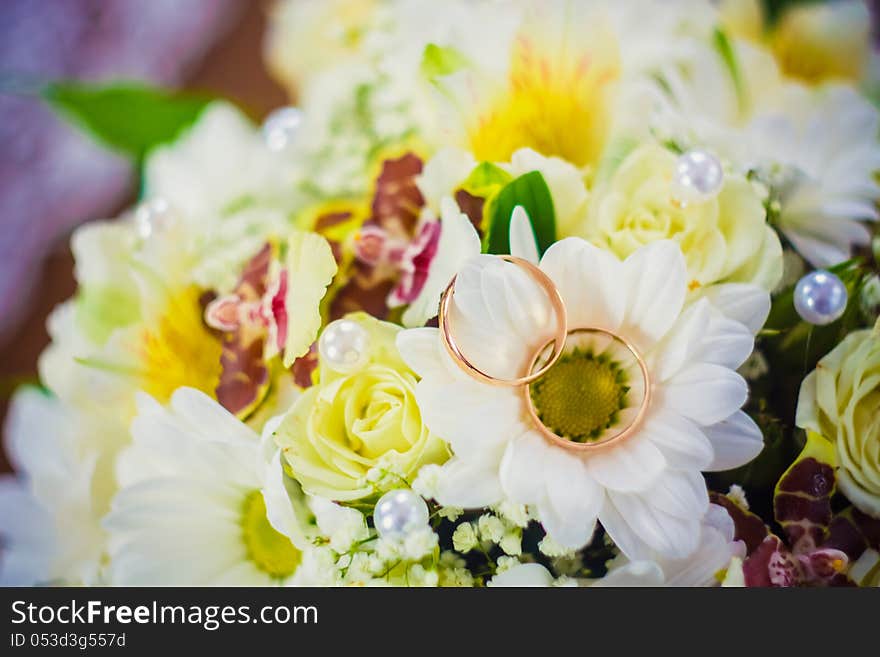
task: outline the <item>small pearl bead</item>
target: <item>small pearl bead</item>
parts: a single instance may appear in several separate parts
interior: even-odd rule
[[[673,196],[682,203],[705,201],[717,195],[723,186],[723,169],[721,164],[715,156],[703,150],[691,150],[681,155],[676,161],[673,182]]]
[[[357,323],[351,320],[341,319],[332,322],[325,328],[320,337],[318,347],[321,361],[332,369],[342,372],[349,372],[357,369],[365,363],[368,357],[369,338],[365,329]]]
[[[156,232],[161,230],[167,227],[171,219],[170,207],[167,201],[161,198],[154,198],[145,201],[138,205],[135,211],[134,218],[135,228],[139,237],[143,240],[147,239]]]
[[[302,121],[302,111],[295,107],[289,106],[274,110],[264,121],[262,129],[264,140],[268,149],[274,152],[280,152],[286,149],[293,143]]]
[[[840,318],[846,310],[848,296],[846,286],[835,274],[822,270],[818,270],[810,273],[801,278],[795,287],[794,298],[795,308],[800,317],[808,323],[821,326],[829,324]]]
[[[421,497],[408,489],[397,489],[384,494],[376,504],[373,515],[374,525],[381,538],[399,537],[413,530],[427,525],[429,517],[427,506]]]

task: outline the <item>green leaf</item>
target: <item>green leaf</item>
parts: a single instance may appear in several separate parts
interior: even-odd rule
[[[555,212],[550,191],[541,173],[534,170],[515,179],[503,187],[491,203],[488,215],[489,225],[484,244],[484,251],[493,254],[510,254],[509,229],[512,212],[516,206],[522,206],[530,218],[537,242],[539,253],[542,254],[556,240]]]
[[[139,159],[152,147],[175,139],[179,133],[194,122],[210,99],[175,93],[132,82],[123,82],[102,86],[76,82],[57,82],[48,84],[42,91],[42,97],[58,112],[78,124],[106,145]]]
[[[468,60],[461,52],[452,47],[445,47],[430,43],[425,48],[420,67],[421,74],[428,80],[433,82],[438,78],[454,73],[468,65]]]
[[[740,110],[744,110],[748,100],[734,49],[726,33],[720,29],[715,29],[713,36],[713,45],[727,68],[735,87]]]
[[[487,199],[495,195],[499,189],[513,180],[513,176],[495,164],[488,162],[482,162],[473,169],[466,180],[461,184],[460,188],[472,195]]]

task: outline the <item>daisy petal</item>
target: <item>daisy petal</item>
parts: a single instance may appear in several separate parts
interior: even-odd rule
[[[714,458],[705,471],[722,471],[738,467],[752,460],[762,451],[764,444],[761,430],[751,417],[743,411],[738,411],[730,417],[719,423],[704,429],[714,451]]]
[[[704,289],[704,296],[727,317],[743,324],[755,335],[762,328],[769,314],[771,305],[770,296],[767,291],[755,285],[740,283],[731,283],[727,284],[714,285]]]
[[[704,426],[715,424],[725,419],[742,407],[748,397],[748,388],[744,379],[737,373],[727,368],[717,365],[705,363],[698,363],[686,367],[674,377],[661,389],[662,403],[672,410]]]
[[[603,486],[616,491],[643,491],[650,487],[666,466],[666,461],[661,452],[645,434],[639,434],[609,448],[590,455],[586,460],[587,471]]]
[[[702,430],[690,420],[672,412],[660,409],[647,419],[643,430],[646,435],[661,452],[669,466],[675,469],[701,471],[705,470],[711,463],[714,455],[712,445]]]
[[[513,378],[521,376],[532,353],[553,332],[554,322],[550,304],[545,291],[519,266],[488,255],[482,255],[471,259],[460,271],[456,280],[451,319],[458,345],[469,360],[486,373],[501,378]]]
[[[705,515],[709,505],[709,499],[705,481],[699,471],[675,471],[669,470],[657,480],[645,497],[650,499],[651,506],[671,516],[684,519],[701,518]]]
[[[569,327],[594,327],[617,331],[623,320],[627,300],[622,281],[622,263],[610,253],[578,238],[567,238],[553,244],[545,253],[541,262],[541,268],[554,281],[567,309]]]
[[[588,473],[581,460],[557,448],[549,448],[545,462],[543,479],[547,482],[546,493],[546,503],[538,505],[542,523],[554,539],[564,545],[571,547],[580,547],[590,541],[595,527],[596,519],[604,498],[603,490]]]
[[[530,219],[526,211],[523,207],[518,205],[513,210],[511,217],[509,232],[510,249],[512,255],[522,258],[535,265],[539,264],[539,255],[534,232],[532,226]]]
[[[437,501],[444,505],[456,506],[464,508],[475,508],[487,506],[498,503],[504,498],[498,476],[498,466],[494,463],[465,461],[457,457],[453,458],[442,466],[439,475]]]
[[[543,439],[533,431],[528,431],[511,442],[505,451],[500,468],[500,480],[506,496],[512,501],[522,504],[535,504],[544,496],[544,481],[540,474],[546,471],[545,463],[551,450]]]
[[[635,561],[610,571],[603,577],[591,585],[595,587],[606,588],[621,587],[656,587],[663,586],[665,582],[664,574],[659,565],[651,561]]]
[[[623,262],[624,278],[630,296],[624,323],[625,331],[644,350],[665,335],[679,316],[683,307],[687,290],[687,273],[685,261],[678,245],[670,241],[659,241],[640,248]]]
[[[692,518],[681,518],[667,514],[651,503],[651,495],[647,493],[635,494],[609,492],[599,518],[606,530],[619,548],[630,559],[646,558],[654,550],[671,558],[683,558],[694,552],[698,545],[701,530],[700,517]]]

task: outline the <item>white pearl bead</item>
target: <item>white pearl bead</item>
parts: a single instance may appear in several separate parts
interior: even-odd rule
[[[368,357],[369,339],[367,332],[361,325],[351,320],[342,319],[334,321],[327,325],[320,337],[318,345],[319,355],[322,362],[335,370],[342,372],[349,372],[357,369],[365,363]]]
[[[822,270],[816,270],[802,277],[796,285],[794,295],[794,306],[800,317],[810,324],[819,325],[827,325],[840,318],[846,310],[848,295],[845,284],[835,274]]]
[[[268,149],[274,152],[280,152],[286,149],[293,143],[302,121],[302,111],[295,107],[289,106],[277,109],[270,113],[263,123],[262,131],[264,140]]]
[[[681,155],[676,161],[673,179],[673,195],[678,201],[683,203],[704,201],[716,196],[723,186],[723,168],[718,159],[710,153],[702,150],[691,150]]]
[[[421,497],[409,489],[397,489],[384,494],[376,504],[373,515],[374,525],[380,537],[387,538],[402,536],[411,531],[427,525],[429,516],[427,506]]]
[[[167,227],[171,219],[171,214],[170,207],[167,201],[161,198],[153,198],[140,203],[136,209],[134,215],[134,222],[136,231],[139,237],[143,240],[147,239],[155,233]]]

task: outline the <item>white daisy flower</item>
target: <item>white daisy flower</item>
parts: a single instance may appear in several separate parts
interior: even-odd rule
[[[545,427],[563,438],[548,440],[529,413],[523,389],[485,384],[465,374],[445,351],[437,328],[403,330],[398,339],[399,352],[418,375],[417,399],[428,427],[451,444],[455,456],[442,467],[437,499],[441,504],[468,507],[490,506],[507,500],[532,506],[550,536],[565,547],[579,547],[590,541],[597,518],[627,556],[640,555],[643,544],[669,557],[688,555],[699,546],[700,523],[710,503],[700,471],[729,469],[751,460],[762,448],[762,434],[753,421],[740,410],[748,395],[746,383],[735,370],[752,352],[754,327],[762,324],[770,305],[767,292],[750,285],[723,285],[712,295],[685,307],[688,273],[679,247],[668,240],[644,246],[624,261],[579,239],[569,238],[550,246],[539,266],[555,282],[567,309],[569,329],[589,327],[609,331],[631,343],[643,356],[653,386],[644,419],[632,434],[601,449],[570,449],[567,442],[594,442],[629,426],[645,396],[642,374],[630,351],[596,333],[570,334],[561,360],[528,390],[535,412]],[[479,369],[507,380],[522,375],[539,347],[551,337],[555,328],[549,302],[523,270],[498,258],[483,255],[472,258],[458,274],[451,314],[458,344]]]
[[[105,536],[99,521],[107,509],[112,488],[111,469],[114,449],[93,444],[101,432],[87,429],[82,416],[52,397],[30,387],[18,392],[13,399],[6,425],[6,451],[18,474],[0,476],[0,585],[17,586],[56,583],[75,585],[101,584],[101,567],[105,546]]]
[[[268,422],[263,439],[202,392],[183,387],[174,393],[167,409],[143,393],[138,399],[138,414],[131,426],[133,445],[119,457],[117,471],[120,487],[104,524],[109,532],[110,580],[114,585],[265,585],[298,583],[298,568],[309,545],[306,535],[312,519],[301,490],[283,473],[278,452],[271,439],[272,422]]]
[[[757,117],[748,127],[746,138],[754,163],[778,190],[780,197],[779,227],[801,255],[817,268],[830,266],[850,258],[854,246],[864,246],[870,243],[871,230],[861,221],[876,221],[880,218],[876,206],[880,193],[875,174],[880,168],[880,113],[854,89],[835,85],[817,92],[805,89],[792,94],[789,111]]]
[[[756,170],[760,179],[771,187],[778,206],[778,227],[804,257],[817,267],[831,266],[849,258],[854,247],[869,244],[870,232],[862,222],[879,219],[875,204],[880,198],[880,187],[873,176],[880,168],[880,112],[856,90],[838,83],[812,87],[785,80],[769,52],[742,42],[732,42],[733,67],[719,52],[709,49],[693,59],[683,72],[667,71],[664,78],[669,102],[657,105],[656,128],[686,146],[712,149],[740,171]]]

